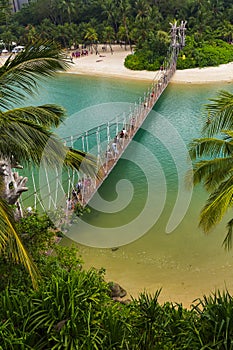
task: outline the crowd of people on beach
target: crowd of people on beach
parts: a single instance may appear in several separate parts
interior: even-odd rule
[[[72,63],[74,61],[72,60],[82,57],[87,56],[94,53],[100,57],[100,58],[104,57],[99,51],[98,46],[87,47],[86,45],[82,45],[81,47],[78,46],[74,51],[74,49],[70,51],[70,59]],[[105,46],[102,46],[102,51],[104,54],[107,50],[107,45],[103,45]],[[112,55],[114,51],[111,46],[110,47],[110,51]]]
[[[71,56],[73,58],[78,58],[82,56],[88,56],[88,50],[86,49],[82,49],[81,51],[77,50],[78,51],[72,51]]]

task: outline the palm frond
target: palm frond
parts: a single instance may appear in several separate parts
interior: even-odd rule
[[[44,105],[46,106],[34,107],[28,107],[5,112],[1,114],[0,123],[1,136],[0,143],[0,154],[9,159],[13,156],[18,161],[23,163],[28,166],[32,164],[39,166],[42,160],[49,166],[53,167],[64,164],[78,170],[81,166],[83,172],[92,176],[95,175],[96,165],[96,158],[84,152],[72,149],[65,146],[63,140],[47,129],[54,124],[58,124],[63,116],[63,109],[54,105]]]
[[[39,41],[32,46],[27,46],[24,51],[18,54],[13,58],[9,57],[5,63],[0,69],[0,108],[6,109],[25,98],[26,95],[31,94],[36,91],[38,78],[40,79],[52,76],[57,72],[66,70],[69,66],[69,65],[58,45],[51,41]]]
[[[63,107],[53,104],[47,104],[39,106],[30,106],[9,110],[0,114],[0,125],[6,126],[8,122],[14,121],[27,120],[42,125],[44,127],[49,129],[53,127],[58,127],[64,120],[66,116],[65,114],[65,110]]]
[[[227,234],[223,242],[223,245],[226,250],[230,250],[232,248],[232,244],[233,228],[233,219],[231,219],[227,224]]]
[[[231,130],[227,130],[223,129],[222,132],[222,133],[224,136],[224,140],[225,140],[232,143],[233,139],[233,131]]]
[[[195,161],[193,167],[186,176],[188,182],[193,181],[194,185],[203,181],[206,189],[211,193],[204,207],[201,212],[199,224],[207,234],[215,225],[221,221],[228,209],[232,207],[233,183],[233,104],[233,94],[226,91],[219,91],[217,98],[210,99],[211,103],[205,106],[208,112],[208,123],[203,127],[204,138],[196,139],[190,144],[190,156]],[[228,232],[223,242],[226,249],[232,248],[233,219],[228,222]]]
[[[204,157],[210,158],[219,157],[224,157],[231,156],[233,153],[233,142],[225,139],[213,138],[201,138],[199,139],[195,139],[190,143],[189,148],[189,152],[191,159],[196,160],[197,158]],[[225,131],[225,135],[231,131]]]
[[[7,245],[9,245],[11,258],[17,263],[23,264],[30,274],[33,285],[36,288],[38,285],[37,281],[38,281],[39,274],[37,269],[32,259],[24,247],[19,236],[16,231],[14,225],[14,219],[12,210],[6,202],[0,198],[0,254],[4,252]]]
[[[210,137],[219,133],[224,129],[229,129],[227,130],[233,129],[233,94],[229,92],[221,90],[218,94],[218,98],[209,99],[212,103],[205,105],[209,115],[209,120],[210,122],[205,125],[203,129],[203,132]]]
[[[233,173],[233,158],[217,158],[209,160],[203,160],[194,164],[192,174],[193,185],[203,182],[205,187],[207,191],[211,191],[216,189],[221,183],[230,177]],[[186,177],[190,176],[188,172]]]
[[[3,128],[4,121],[2,117],[1,122],[1,128],[0,151],[1,154],[8,158],[14,157],[18,161],[22,162],[28,165],[32,162],[37,165],[39,165],[43,154],[44,160],[51,166],[55,165],[59,162],[63,161],[65,157],[66,149],[61,140],[57,136],[40,125],[29,120],[22,119],[8,120]]]
[[[232,207],[233,189],[233,175],[229,179],[219,185],[219,187],[212,193],[208,199],[206,204],[201,212],[199,225],[201,226],[206,233],[218,223],[222,220],[223,217],[226,213],[229,208]]]
[[[97,161],[95,157],[90,154],[88,154],[84,152],[70,148],[67,151],[64,163],[66,166],[80,171],[92,177],[98,177],[97,168]]]

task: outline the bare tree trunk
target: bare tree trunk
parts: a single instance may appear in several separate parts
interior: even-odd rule
[[[25,185],[28,179],[27,177],[19,176],[18,172],[13,172],[13,168],[18,168],[22,169],[22,167],[13,160],[8,159],[4,158],[0,158],[0,172],[1,182],[3,186],[0,196],[5,199],[8,204],[16,206],[15,213],[15,218],[17,219],[22,217],[22,210],[19,201],[19,199],[22,193],[28,190],[28,189]]]

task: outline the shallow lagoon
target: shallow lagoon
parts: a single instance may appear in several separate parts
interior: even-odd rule
[[[92,266],[106,268],[106,279],[118,281],[129,293],[135,296],[141,291],[147,290],[151,293],[162,286],[161,301],[169,300],[180,302],[187,306],[196,298],[215,290],[226,287],[233,293],[232,265],[233,252],[226,253],[221,246],[224,237],[226,220],[207,236],[198,228],[198,217],[200,209],[206,198],[206,194],[200,186],[192,192],[184,188],[184,176],[188,168],[186,145],[195,137],[199,137],[202,126],[206,118],[203,106],[220,89],[233,90],[232,84],[194,85],[182,85],[170,84],[123,157],[100,189],[98,195],[94,197],[90,205],[94,207],[89,215],[84,217],[80,223],[72,226],[66,238],[63,239],[62,244],[71,244],[73,240],[79,244],[86,268]],[[48,84],[44,84],[39,97],[32,103],[58,103],[66,107],[69,117],[65,125],[58,131],[61,136],[66,136],[66,132],[75,134],[90,127],[106,118],[110,118],[122,108],[129,108],[128,104],[137,100],[147,88],[149,83],[123,80],[95,78],[62,74]]]

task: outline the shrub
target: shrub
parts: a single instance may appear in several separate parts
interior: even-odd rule
[[[9,345],[6,347],[8,335],[13,333],[12,344],[16,343],[21,339],[22,348],[45,349],[72,349],[72,344],[74,349],[82,348],[87,349],[84,345],[90,341],[94,348],[94,344],[98,344],[98,337],[95,337],[100,326],[100,319],[99,315],[101,307],[109,300],[107,284],[104,282],[102,273],[93,269],[86,272],[82,271],[75,271],[67,272],[63,270],[62,274],[58,275],[54,275],[43,284],[42,282],[38,291],[28,290],[26,293],[7,289],[0,294],[0,320],[2,320],[0,327],[1,340],[0,345],[5,349],[10,349]],[[4,323],[8,321],[7,325]]]
[[[135,54],[131,55],[129,55],[125,58],[125,62],[124,63],[125,67],[130,69],[133,70],[144,70],[145,68],[145,64],[142,58],[139,56]]]
[[[201,67],[216,66],[223,64],[228,63],[233,61],[233,46],[221,40],[217,40],[210,42],[202,42],[198,43],[191,38],[187,38],[187,44],[182,51],[179,56],[177,62],[177,69],[184,69]],[[132,70],[145,70],[154,71],[158,70],[163,62],[164,56],[156,57],[155,53],[150,50],[142,49],[137,51],[132,55],[127,56],[125,60],[125,66]]]
[[[198,322],[193,330],[197,335],[200,342],[200,346],[203,348],[210,349],[233,350],[233,299],[231,295],[227,292],[222,292],[218,291],[209,296],[205,296],[201,299],[199,299],[197,304],[193,306],[193,311],[197,312],[198,318]]]
[[[220,40],[209,42],[202,43],[199,47],[193,46],[190,44],[186,47],[183,50],[177,61],[177,69],[183,69],[199,67],[217,66],[221,64],[225,64],[233,61],[233,46]],[[181,59],[183,55],[185,55],[185,59]]]

